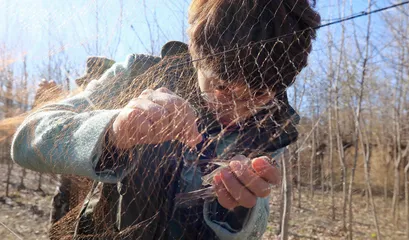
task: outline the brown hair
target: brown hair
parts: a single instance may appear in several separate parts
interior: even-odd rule
[[[199,59],[195,63],[197,68],[205,68],[214,72],[222,80],[244,80],[252,88],[265,88],[282,91],[292,84],[298,74],[307,64],[307,59],[311,49],[311,42],[316,36],[316,29],[320,23],[320,15],[314,11],[308,0],[192,0],[189,11],[189,20],[190,50],[194,59]]]

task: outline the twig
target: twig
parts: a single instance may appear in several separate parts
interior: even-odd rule
[[[1,225],[3,226],[14,235],[20,240],[23,240],[23,238],[21,237],[8,227],[4,224],[5,223],[0,222]]]

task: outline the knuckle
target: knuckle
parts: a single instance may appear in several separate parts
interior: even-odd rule
[[[223,198],[223,190],[221,186],[219,185],[221,184],[215,184],[216,190],[217,191],[215,191],[218,198],[221,199]]]
[[[135,113],[135,109],[133,108],[125,108],[125,110],[124,108],[116,118],[117,119],[121,120],[133,118]]]
[[[140,95],[142,96],[143,95],[151,94],[153,90],[151,89],[146,89],[142,91]]]
[[[165,87],[161,87],[159,88],[155,91],[162,92],[166,92],[166,93],[171,91],[167,88]]]
[[[225,199],[221,197],[221,199],[219,196],[218,201],[220,204],[222,206],[227,209],[233,209],[235,207],[233,202],[229,201],[225,201],[227,200]]]
[[[226,208],[227,209],[232,210],[238,206],[239,205],[235,202],[233,202],[229,204],[228,205]]]
[[[254,175],[248,167],[243,164],[238,163],[240,164],[236,165],[233,164],[234,168],[233,170],[236,177],[242,181],[247,184],[249,184],[257,180]]]
[[[239,205],[236,201],[236,200],[231,197],[232,196],[226,195],[225,196],[222,200],[224,203],[225,206],[226,204],[226,208],[231,209],[232,209]]]
[[[242,155],[236,155],[231,159],[234,160],[240,160],[238,161],[243,160],[247,160],[248,158],[246,156]]]
[[[159,111],[160,111],[162,121],[163,120],[168,120],[168,115],[169,117],[170,113],[165,107],[161,107]]]
[[[134,104],[140,100],[139,98],[133,98],[128,102],[127,106],[133,105]]]
[[[259,192],[258,197],[260,197],[264,198],[269,196],[271,192],[271,189],[269,187],[261,189],[260,194]]]
[[[246,182],[250,182],[251,178],[246,174],[246,170],[244,169],[235,169],[234,171],[234,175],[239,179]]]
[[[141,92],[143,93],[148,92],[152,92],[153,90],[149,88],[146,89]]]
[[[242,206],[247,208],[251,208],[255,206],[257,201],[256,197],[249,197],[244,200],[246,201],[243,201]]]
[[[275,178],[274,178],[271,180],[270,181],[271,184],[275,185],[279,185],[280,184],[282,179],[280,178],[282,177],[277,177]]]

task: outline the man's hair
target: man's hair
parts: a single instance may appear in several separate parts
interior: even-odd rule
[[[311,42],[316,36],[316,29],[320,23],[320,15],[314,11],[308,0],[192,0],[189,11],[189,20],[190,50],[195,62],[196,67],[212,71],[220,80],[235,81],[243,81],[252,88],[265,88],[277,91],[282,91],[292,84],[298,74],[307,64],[307,59],[311,49]]]

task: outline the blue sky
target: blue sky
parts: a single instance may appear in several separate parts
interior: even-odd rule
[[[161,45],[169,39],[187,41],[185,32],[186,20],[187,1],[177,1],[173,3],[166,0],[147,0],[145,8],[143,1],[99,0],[87,0],[56,1],[46,0],[24,0],[16,1],[0,0],[0,16],[4,16],[0,23],[0,42],[6,42],[10,63],[22,61],[24,55],[27,55],[29,65],[37,65],[48,60],[49,45],[52,55],[60,53],[63,45],[66,54],[77,64],[85,63],[86,55],[104,55],[119,60],[123,59],[127,54],[135,52],[140,53],[149,53],[152,40],[154,40],[154,52],[158,52]],[[98,31],[96,24],[96,9],[98,5]],[[153,32],[151,38],[147,23],[149,23]],[[121,18],[120,1],[123,7]],[[98,41],[98,51],[95,49]]]
[[[142,1],[123,1],[122,26],[120,25],[120,0],[79,0],[63,1],[41,0],[22,0],[18,1],[2,0],[0,4],[0,15],[4,17],[0,26],[1,37],[13,45],[17,40],[19,46],[14,46],[35,55],[44,55],[44,49],[46,49],[49,36],[52,42],[59,41],[70,43],[67,50],[71,51],[81,47],[81,43],[93,44],[97,40],[96,23],[96,7],[98,3],[99,21],[99,33],[98,38],[102,45],[100,51],[103,55],[107,49],[106,45],[112,45],[115,37],[121,31],[121,41],[117,55],[122,55],[131,49],[138,52],[144,51],[135,33],[130,26],[134,26],[145,44],[149,43],[147,20],[155,28],[155,17],[161,29],[161,35],[170,39],[177,38],[182,40],[182,22],[186,22],[186,14],[177,10],[187,10],[188,1],[177,1],[173,4],[166,0],[146,0],[146,10]]]
[[[19,66],[23,60],[23,56],[27,57],[28,67],[33,75],[48,63],[48,55],[57,56],[63,52],[71,64],[82,71],[85,64],[85,60],[88,55],[104,55],[120,61],[129,53],[151,53],[153,44],[153,52],[158,53],[161,46],[168,40],[175,40],[188,41],[186,36],[188,0],[80,0],[61,1],[47,0],[0,0],[0,31],[0,43],[5,42],[7,47],[8,65]],[[322,16],[323,23],[338,17],[339,7],[336,0],[325,1],[318,0],[318,10]],[[311,64],[319,64],[326,59],[322,54],[327,45],[326,36],[328,29],[321,29],[311,59]],[[362,11],[367,9],[367,0],[352,0],[352,9],[346,9],[346,15]],[[374,39],[381,38],[384,34],[382,26],[381,13],[374,16]],[[355,20],[358,34],[363,34],[365,29],[367,17]],[[389,0],[384,1],[377,1],[374,8],[383,7],[391,4]],[[339,33],[339,25],[331,28],[335,38]],[[98,32],[96,21],[96,9],[98,9]],[[352,41],[352,32],[347,39]],[[122,3],[122,15],[120,8]],[[98,43],[98,50],[95,48]],[[334,43],[337,44],[337,38]]]

